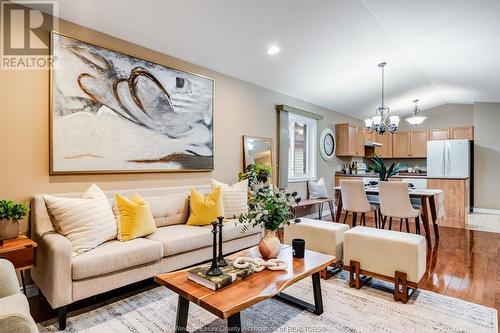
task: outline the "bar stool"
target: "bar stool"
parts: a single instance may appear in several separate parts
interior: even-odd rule
[[[366,227],[366,213],[374,212],[375,222],[376,226],[378,226],[378,208],[368,202],[363,181],[359,180],[342,180],[340,183],[341,188],[341,192],[343,207],[346,212],[343,223],[345,224],[347,219],[348,212],[351,212],[353,216],[352,227],[355,227],[357,222],[357,214],[361,212],[361,218],[360,222]]]
[[[413,208],[410,199],[408,187],[407,183],[394,181],[394,182],[385,181],[379,183],[380,209],[381,214],[384,216],[382,223],[382,229],[385,228],[387,217],[389,217],[389,230],[392,230],[392,218],[400,218],[400,231],[402,231],[403,220],[405,220],[406,231],[411,233],[408,219],[414,218],[416,225],[416,233],[420,234],[420,220],[421,210]]]

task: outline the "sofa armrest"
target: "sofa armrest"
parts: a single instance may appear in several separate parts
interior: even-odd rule
[[[17,278],[13,264],[9,261],[4,259],[0,259],[0,298],[13,295],[20,292],[19,282]]]
[[[53,231],[47,233],[39,239],[37,251],[37,265],[32,269],[31,274],[34,281],[37,286],[42,292],[51,306],[55,309],[72,303],[72,257],[73,255],[70,241],[65,237]]]
[[[9,296],[0,298],[0,332],[5,333],[31,333],[38,332],[37,327],[29,311],[29,306],[26,298],[23,294],[19,293]]]
[[[49,303],[54,309],[72,303],[72,275],[71,271],[73,254],[70,241],[65,237],[57,233],[53,227],[42,195],[37,195],[32,199],[31,210],[31,221],[32,239],[38,244],[37,251],[37,264],[31,271],[31,275],[35,283],[46,298]]]

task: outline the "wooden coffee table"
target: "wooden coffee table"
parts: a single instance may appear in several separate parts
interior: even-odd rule
[[[304,259],[296,259],[292,257],[292,248],[284,245],[278,258],[288,261],[289,265],[287,271],[275,271],[265,270],[261,272],[254,273],[249,277],[230,286],[214,291],[188,280],[188,269],[156,276],[155,281],[159,284],[165,286],[179,295],[177,310],[176,327],[175,332],[186,332],[189,306],[189,301],[193,302],[222,319],[228,319],[228,332],[241,332],[241,323],[240,312],[245,309],[255,304],[275,296],[289,303],[319,315],[323,313],[323,307],[319,272],[335,262],[334,256],[306,250]],[[296,282],[312,275],[314,300],[314,305],[287,294],[281,292]],[[260,257],[257,246],[229,256],[229,260],[239,256],[252,257]]]

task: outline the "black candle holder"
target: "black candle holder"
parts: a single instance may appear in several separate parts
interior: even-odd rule
[[[219,252],[217,260],[217,265],[220,267],[224,267],[228,265],[228,264],[224,257],[222,249],[222,244],[223,242],[222,237],[222,233],[223,223],[224,217],[221,216],[216,218],[220,221],[218,222],[219,232]]]
[[[223,273],[217,264],[217,230],[218,222],[214,221],[211,223],[213,227],[212,231],[213,235],[213,256],[211,266],[207,272],[206,271],[206,275],[211,276],[218,276],[223,274]]]

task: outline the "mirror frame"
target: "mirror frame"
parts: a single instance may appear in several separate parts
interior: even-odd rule
[[[245,171],[246,167],[247,167],[249,158],[249,154],[246,143],[249,139],[255,140],[268,141],[270,145],[270,155],[271,167],[273,171],[273,175],[275,169],[273,155],[273,142],[272,138],[255,136],[243,135],[243,141],[242,139],[243,149],[243,171]],[[271,177],[272,180],[275,177]]]

